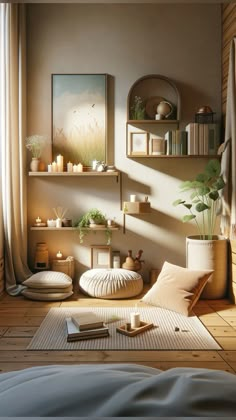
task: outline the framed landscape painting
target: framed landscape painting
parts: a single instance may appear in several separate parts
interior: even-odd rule
[[[102,161],[106,162],[107,154],[107,74],[52,74],[52,149],[53,161],[59,153],[64,156],[64,162],[81,163],[85,166],[92,167],[92,160]]]

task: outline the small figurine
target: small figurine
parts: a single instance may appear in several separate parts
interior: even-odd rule
[[[140,249],[136,255],[135,260],[132,256],[132,250],[128,250],[128,255],[126,258],[126,260],[124,264],[123,262],[122,268],[124,268],[133,271],[139,271],[142,267],[142,262],[144,262],[144,260],[141,260],[141,255],[142,257],[143,250]]]

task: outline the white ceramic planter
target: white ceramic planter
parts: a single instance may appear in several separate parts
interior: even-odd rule
[[[30,170],[33,172],[37,172],[39,168],[39,166],[40,160],[37,158],[32,158],[31,162],[30,163]]]
[[[228,240],[221,236],[214,236],[212,240],[203,240],[198,236],[191,236],[186,238],[186,267],[192,269],[207,269],[214,270],[213,275],[209,279],[209,281],[206,285],[201,295],[201,298],[208,299],[220,299],[226,297],[227,287],[227,276],[228,254]]]

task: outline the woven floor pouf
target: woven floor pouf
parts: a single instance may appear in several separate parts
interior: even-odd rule
[[[91,269],[82,274],[79,281],[79,284],[81,291],[90,296],[98,298],[111,299],[129,298],[140,294],[143,288],[143,280],[140,274],[136,272],[124,269]]]

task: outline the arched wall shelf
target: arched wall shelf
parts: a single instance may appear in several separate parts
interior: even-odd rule
[[[151,74],[142,77],[135,81],[128,92],[127,101],[127,113],[126,136],[126,148],[128,157],[147,157],[149,156],[156,157],[160,156],[154,152],[152,137],[159,137],[163,138],[165,134],[168,130],[174,130],[179,128],[179,123],[181,112],[181,101],[179,92],[177,87],[173,81],[165,76],[157,74]],[[173,107],[173,111],[166,119],[157,120],[155,117],[157,106],[161,101],[168,101]],[[132,107],[134,103],[135,97],[140,97],[145,108],[145,115],[143,119],[132,119]],[[136,138],[143,146],[135,148],[135,144]],[[141,140],[137,138],[138,133],[142,133]]]

